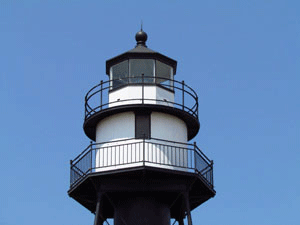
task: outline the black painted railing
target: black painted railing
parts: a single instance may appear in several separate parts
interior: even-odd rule
[[[198,97],[195,91],[190,87],[184,83],[184,81],[181,82],[164,78],[156,77],[147,77],[143,75],[139,77],[130,77],[119,79],[109,80],[104,82],[102,81],[91,89],[88,92],[85,97],[85,119],[87,119],[94,114],[102,110],[106,109],[115,105],[125,104],[129,104],[133,102],[140,102],[140,104],[157,104],[166,105],[170,107],[177,108],[186,112],[198,119]],[[141,86],[141,92],[139,97],[120,99],[109,101],[108,94],[113,92],[129,85],[134,86]],[[160,87],[175,95],[174,100],[166,99],[150,98],[145,95],[145,87],[154,85]]]
[[[75,159],[70,161],[71,170],[70,183],[71,188],[73,187],[85,178],[88,174],[105,172],[115,170],[132,168],[140,166],[147,166],[165,169],[194,173],[198,174],[213,189],[213,161],[209,160],[201,150],[197,147],[196,143],[192,144],[188,144],[177,142],[172,142],[159,139],[125,139],[127,140],[122,140],[100,143],[92,143],[79,155]]]

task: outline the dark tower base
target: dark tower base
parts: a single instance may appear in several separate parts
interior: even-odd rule
[[[133,194],[124,197],[120,199],[116,206],[115,212],[114,225],[154,225],[152,224],[159,225],[170,225],[170,210],[168,205],[162,201],[156,198],[141,196],[138,197]]]
[[[69,191],[69,195],[96,215],[94,225],[103,225],[105,220],[112,218],[114,219],[114,225],[170,225],[171,218],[175,219],[180,225],[184,225],[183,220],[186,216],[188,225],[192,225],[190,211],[197,207],[215,195],[213,187],[208,185],[202,175],[188,172],[183,172],[150,167],[139,167],[116,171],[110,171],[99,173],[88,174],[84,180],[76,185]]]

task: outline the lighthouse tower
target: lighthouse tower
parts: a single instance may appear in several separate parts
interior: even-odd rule
[[[94,225],[101,225],[111,217],[116,225],[169,225],[172,218],[180,225],[184,225],[184,218],[187,218],[188,225],[192,225],[191,211],[215,195],[213,184],[213,164],[195,144],[188,142],[196,136],[200,127],[198,116],[198,98],[196,92],[183,81],[179,82],[174,79],[176,73],[177,61],[152,50],[146,46],[147,34],[141,29],[136,35],[136,46],[131,50],[106,61],[106,73],[109,77],[106,81],[102,81],[87,93],[85,99],[85,107],[84,132],[91,141],[90,145],[79,154],[75,159],[70,161],[71,172],[69,196],[96,215]]]

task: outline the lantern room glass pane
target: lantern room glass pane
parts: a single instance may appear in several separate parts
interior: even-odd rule
[[[113,66],[112,65],[111,76],[112,84],[112,88],[116,88],[126,84],[128,83],[128,60],[126,60],[122,62]]]
[[[142,83],[142,74],[144,74],[144,83],[154,83],[154,78],[153,80],[154,74],[154,60],[150,59],[130,59],[130,83]]]
[[[154,81],[158,84],[160,84],[166,87],[166,88],[173,89],[173,69],[172,67],[157,60],[156,63],[156,81]]]

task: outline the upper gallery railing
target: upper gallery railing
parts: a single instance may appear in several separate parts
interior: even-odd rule
[[[181,171],[186,172],[195,173],[202,177],[205,182],[213,189],[213,161],[209,160],[201,150],[197,147],[196,143],[190,144],[169,141],[158,139],[127,139],[102,143],[92,143],[79,155],[75,159],[70,161],[71,170],[70,183],[71,189],[89,174],[97,172],[102,172],[120,169],[133,168],[139,166],[147,166],[165,169]]]
[[[180,109],[188,113],[197,119],[198,119],[198,97],[195,91],[190,87],[183,82],[185,81],[180,82],[175,80],[171,80],[166,78],[154,77],[147,77],[143,75],[139,77],[130,77],[119,79],[109,80],[104,82],[102,81],[91,89],[88,92],[85,97],[85,119],[87,119],[94,114],[100,111],[115,105],[127,104],[131,104],[133,102],[139,102],[142,104],[158,104]],[[141,92],[137,97],[113,100],[109,100],[109,93],[113,93],[115,90],[119,90],[124,87],[129,86],[127,85],[132,85],[141,87],[140,92]],[[150,86],[156,86],[166,90],[175,95],[174,99],[167,99],[151,98],[145,94],[145,89]]]

